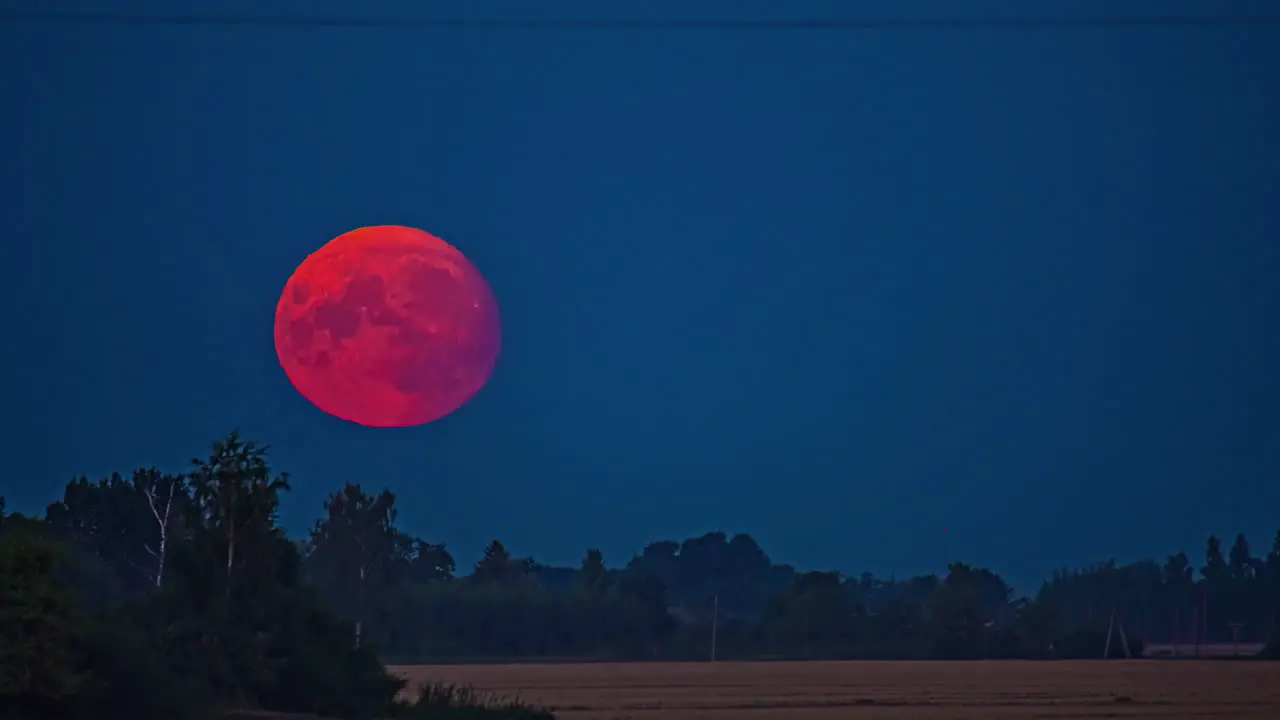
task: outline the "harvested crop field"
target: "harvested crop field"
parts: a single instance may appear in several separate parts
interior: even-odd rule
[[[834,720],[838,718],[935,719],[1060,718],[1218,718],[1235,720],[1280,718],[1280,663],[1209,661],[1135,661],[981,662],[858,662],[474,665],[460,666],[399,666],[392,669],[415,685],[422,681],[469,684],[477,689],[558,708],[557,716],[569,720],[783,720]]]

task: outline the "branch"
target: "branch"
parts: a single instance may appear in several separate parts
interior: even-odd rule
[[[127,564],[140,573],[149,580],[153,579],[152,571],[142,567],[132,560],[127,560]]]
[[[179,480],[178,476],[174,476],[171,480],[168,497],[166,502],[164,527],[167,528],[167,522],[169,518],[173,499],[176,492],[176,485],[178,484]]]
[[[147,497],[149,506],[157,523],[163,527],[165,523],[160,517],[156,503],[155,490],[154,484],[149,484],[145,493]],[[170,503],[172,499],[172,491],[170,494]],[[166,517],[167,515],[167,507],[166,509]]]

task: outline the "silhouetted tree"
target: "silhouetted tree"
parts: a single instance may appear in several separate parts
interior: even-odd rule
[[[1211,585],[1221,583],[1228,575],[1228,567],[1222,553],[1220,539],[1215,535],[1210,535],[1206,541],[1205,556],[1205,564],[1201,570],[1202,577]]]
[[[92,589],[91,604],[95,606],[111,605],[125,599],[140,597],[155,586],[158,568],[152,551],[159,548],[157,529],[153,523],[146,499],[135,485],[116,474],[94,483],[83,477],[67,483],[62,500],[48,506],[45,516],[48,524],[58,536],[82,551],[78,563],[85,572],[101,578],[105,574],[95,569],[87,569],[89,563],[104,566],[111,578]]]
[[[66,557],[52,542],[43,537],[32,522],[27,528],[8,528],[0,545],[0,620],[0,696],[7,696],[32,709],[46,707],[77,691],[84,679],[76,669],[74,654],[75,617],[72,596],[57,577],[58,568]]]
[[[1133,651],[1145,643],[1224,639],[1234,625],[1247,643],[1273,637],[1280,600],[1280,532],[1265,558],[1253,557],[1245,535],[1238,535],[1225,557],[1217,537],[1207,537],[1199,569],[1182,553],[1124,564],[1109,560],[1053,572],[1032,598],[1018,598],[995,571],[959,561],[943,576],[929,574],[903,579],[804,571],[773,562],[751,535],[716,532],[649,543],[621,569],[609,569],[599,549],[588,549],[577,567],[547,567],[491,541],[466,577],[455,577],[457,563],[447,548],[400,532],[393,492],[368,493],[351,483],[329,496],[306,540],[289,540],[275,516],[289,479],[269,468],[265,447],[230,433],[185,475],[170,475],[150,467],[96,481],[74,479],[40,520],[6,514],[0,498],[0,541],[10,554],[0,564],[7,574],[39,554],[12,555],[14,533],[43,539],[60,559],[42,582],[1,583],[0,630],[0,669],[28,663],[34,646],[49,647],[41,692],[55,692],[57,677],[68,680],[64,693],[115,717],[174,717],[184,698],[349,717],[386,714],[400,684],[381,667],[378,651],[403,661],[563,657],[705,659],[715,627],[718,658],[1100,657],[1112,613],[1123,622]],[[43,597],[50,608],[45,629],[13,642],[13,611]]]
[[[578,575],[578,582],[591,598],[600,598],[608,588],[610,582],[610,578],[604,562],[603,553],[598,549],[593,548],[588,550],[583,559]]]
[[[1280,531],[1277,531],[1272,547],[1265,561],[1264,582],[1264,592],[1265,602],[1269,611],[1268,636],[1272,642],[1280,649],[1280,628],[1277,623],[1277,617],[1280,613]]]
[[[1228,569],[1228,574],[1232,581],[1239,583],[1246,583],[1254,579],[1257,568],[1256,559],[1252,556],[1247,538],[1244,534],[1238,534],[1229,552]]]
[[[385,488],[377,497],[365,494],[359,485],[347,484],[342,490],[330,496],[324,506],[326,515],[312,529],[306,552],[309,573],[335,608],[355,623],[355,638],[358,646],[369,615],[371,602],[383,602],[399,591],[411,570],[413,541],[395,528],[395,495]]]
[[[765,632],[776,652],[790,647],[797,649],[800,657],[811,658],[837,658],[847,654],[857,641],[857,621],[853,599],[842,584],[839,574],[834,572],[808,572],[797,578],[790,592],[778,600],[766,615]]]
[[[986,569],[972,567],[963,563],[953,563],[949,567],[947,576],[934,593],[930,612],[935,634],[935,653],[941,657],[982,657],[990,655],[993,635],[1001,632],[1014,616],[1010,607],[1012,592],[1008,585],[996,574]]]
[[[494,539],[484,550],[482,558],[477,562],[473,570],[472,579],[478,582],[502,582],[513,578],[520,572],[517,561],[513,559],[502,543]]]
[[[153,467],[134,471],[132,479],[133,490],[144,498],[155,522],[155,528],[150,540],[144,543],[143,548],[152,558],[154,563],[151,575],[156,588],[163,587],[170,540],[178,536],[181,531],[179,519],[188,499],[185,476],[164,474]]]
[[[432,544],[416,538],[411,541],[408,553],[409,561],[409,575],[412,580],[420,583],[450,580],[454,578],[456,563],[444,544]]]
[[[272,475],[266,460],[266,448],[255,441],[242,441],[237,432],[232,432],[225,439],[214,442],[208,458],[192,460],[194,468],[190,475],[192,493],[193,527],[215,546],[224,559],[226,580],[222,585],[229,592],[238,561],[243,564],[246,558],[243,548],[266,542],[278,535],[275,525],[279,503],[279,494],[290,489],[287,475]]]

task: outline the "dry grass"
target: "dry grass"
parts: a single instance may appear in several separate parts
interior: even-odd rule
[[[469,684],[481,690],[558,708],[557,717],[569,720],[754,720],[864,718],[975,720],[1018,718],[1216,718],[1235,720],[1280,718],[1280,663],[1204,661],[951,662],[716,663],[403,666],[391,668],[414,684],[424,681]]]

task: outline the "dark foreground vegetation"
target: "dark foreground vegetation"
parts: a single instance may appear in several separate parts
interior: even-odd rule
[[[331,609],[303,573],[311,550],[287,538],[276,520],[280,495],[289,489],[287,477],[271,472],[262,447],[233,435],[220,442],[185,475],[165,475],[150,469],[99,483],[71,482],[62,501],[50,505],[43,520],[0,513],[0,719],[114,718],[170,720],[210,716],[236,708],[259,708],[345,718],[503,718],[536,720],[553,716],[515,703],[491,702],[464,689],[429,686],[415,704],[395,701],[405,683],[386,671],[373,644],[358,641],[354,626]]]
[[[270,469],[262,447],[231,434],[182,475],[146,469],[97,481],[74,479],[41,519],[0,515],[0,717],[77,717],[179,718],[237,708],[259,708],[339,717],[550,718],[551,714],[514,703],[488,702],[463,688],[430,687],[415,707],[395,702],[403,683],[386,672],[382,661],[423,662],[532,659],[707,659],[757,659],[1102,657],[1113,616],[1123,627],[1131,654],[1147,643],[1263,642],[1275,638],[1280,596],[1280,533],[1265,558],[1255,557],[1243,535],[1225,553],[1217,537],[1208,538],[1198,573],[1186,554],[1125,565],[1108,562],[1054,574],[1033,598],[1018,598],[996,572],[964,563],[951,564],[947,575],[890,580],[777,566],[748,535],[712,533],[682,541],[653,542],[620,569],[610,569],[599,551],[588,550],[579,568],[555,568],[513,555],[496,540],[463,576],[446,548],[399,532],[393,493],[369,494],[353,483],[333,494],[306,539],[290,540],[277,522],[277,507],[290,482]],[[1123,656],[1117,631],[1110,655]]]

